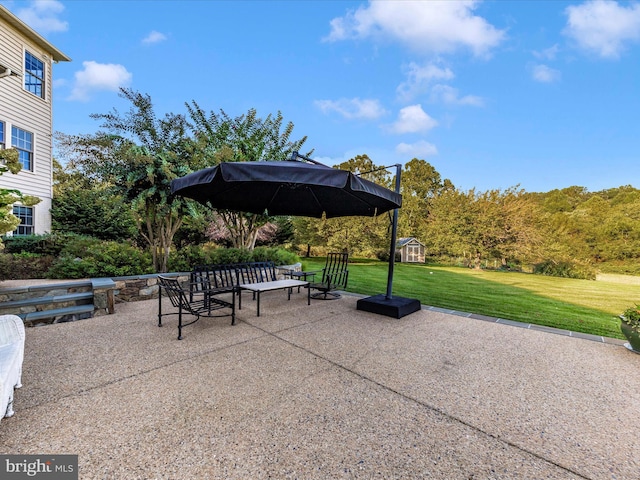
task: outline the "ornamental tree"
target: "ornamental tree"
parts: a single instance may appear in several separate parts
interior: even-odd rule
[[[90,179],[101,184],[115,195],[120,195],[131,208],[135,218],[138,231],[150,250],[155,272],[166,272],[169,254],[174,235],[182,223],[182,219],[194,206],[181,197],[171,196],[170,187],[171,180],[182,176],[192,170],[195,161],[190,148],[191,142],[187,134],[187,125],[184,116],[170,113],[161,118],[157,117],[150,97],[128,89],[121,89],[120,96],[130,101],[131,106],[128,112],[122,113],[115,109],[106,114],[92,114],[92,118],[103,121],[97,134],[72,136],[58,135],[58,139],[68,161]]]
[[[284,119],[281,112],[262,118],[258,117],[256,109],[251,109],[245,114],[235,117],[229,116],[225,111],[205,113],[197,103],[194,101],[187,105],[195,136],[193,157],[200,161],[200,168],[215,166],[222,162],[256,161],[263,160],[286,160],[295,151],[299,151],[307,140],[306,136],[298,140],[290,140],[294,126],[292,122],[283,125]],[[231,244],[235,247],[253,250],[261,228],[273,220],[270,216],[226,210],[218,210],[218,217],[224,224],[224,229],[229,235]],[[308,151],[307,156],[313,153]]]
[[[27,206],[31,206],[35,205],[41,201],[38,197],[27,195],[23,195],[19,190],[0,187],[0,235],[11,232],[17,228],[21,220],[13,214],[13,205],[17,203]],[[18,150],[14,148],[0,150],[0,175],[9,172],[16,175],[21,169],[22,165],[19,160],[19,154]]]

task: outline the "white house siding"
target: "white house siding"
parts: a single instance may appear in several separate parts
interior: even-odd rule
[[[56,50],[43,39],[0,7],[0,64],[20,73],[21,77],[11,76],[0,78],[0,121],[5,122],[5,142],[8,149],[11,145],[11,127],[15,126],[33,134],[33,171],[23,170],[17,174],[6,173],[0,176],[0,185],[6,188],[15,188],[26,194],[39,197],[42,201],[34,207],[34,229],[37,235],[51,231],[51,218],[50,211],[52,200],[52,136],[53,132],[52,115],[52,69],[54,57],[69,61],[66,57],[60,58],[61,53]],[[45,99],[41,98],[24,89],[24,60],[25,50],[42,61],[45,67]]]

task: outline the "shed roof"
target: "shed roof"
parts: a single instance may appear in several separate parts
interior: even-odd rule
[[[414,237],[404,237],[397,240],[397,248],[401,248],[408,244],[412,242],[415,242],[423,246],[425,245]]]

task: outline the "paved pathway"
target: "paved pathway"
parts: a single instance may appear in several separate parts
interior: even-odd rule
[[[0,421],[0,453],[79,455],[80,478],[130,479],[393,478],[478,479],[640,479],[640,444],[636,423],[640,415],[640,357],[621,346],[488,322],[428,309],[397,320],[355,310],[356,297],[306,303],[306,295],[293,295],[289,303],[284,292],[265,294],[258,319],[252,301],[246,301],[234,327],[228,319],[205,319],[184,329],[184,340],[178,341],[175,321],[156,327],[157,300],[118,305],[115,315],[28,330],[22,389],[16,393],[16,416]]]

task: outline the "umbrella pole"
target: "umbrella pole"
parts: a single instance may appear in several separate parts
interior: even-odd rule
[[[387,286],[386,294],[381,294],[359,299],[357,302],[357,309],[360,310],[396,318],[398,319],[410,314],[421,310],[421,305],[418,299],[399,297],[392,297],[393,279],[395,261],[396,241],[398,221],[398,209],[394,209],[392,224],[391,242]],[[396,164],[397,171],[396,176],[396,193],[400,193],[401,173],[401,164]]]
[[[386,299],[388,300],[392,299],[393,276],[395,263],[396,243],[398,220],[398,209],[396,208],[393,213],[390,252],[388,274],[386,295]],[[395,192],[399,194],[400,193],[401,177],[401,165],[396,163],[396,175]]]

